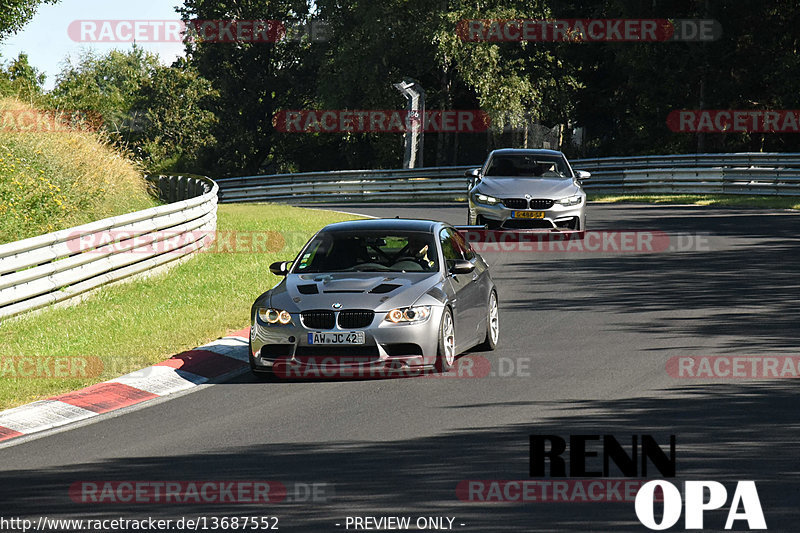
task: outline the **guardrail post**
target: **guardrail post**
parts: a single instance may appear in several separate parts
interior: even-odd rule
[[[170,194],[170,181],[168,177],[163,175],[158,177],[159,196],[162,201],[168,201]]]

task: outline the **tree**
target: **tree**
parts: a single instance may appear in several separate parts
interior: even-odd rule
[[[180,61],[172,67],[159,66],[142,84],[133,107],[135,115],[140,118],[141,130],[134,144],[140,156],[146,163],[150,171],[161,172],[172,170],[183,171],[200,171],[197,163],[204,150],[214,145],[216,141],[211,133],[218,120],[209,109],[218,95],[212,88],[210,82],[204,79],[186,61]]]
[[[800,80],[791,74],[800,68],[797,52],[800,42],[796,29],[800,15],[795,3],[789,0],[728,2],[661,0],[644,5],[638,0],[575,0],[561,3],[561,17],[693,19],[716,19],[722,26],[722,36],[714,42],[587,43],[571,46],[567,51],[567,60],[577,67],[583,88],[576,95],[573,121],[586,128],[590,145],[587,155],[622,155],[693,152],[778,150],[795,152],[800,146],[798,134],[722,133],[707,134],[673,133],[667,128],[666,119],[671,111],[685,109],[796,109]]]
[[[571,115],[574,96],[580,86],[574,67],[563,58],[563,50],[570,44],[541,42],[510,42],[470,41],[464,39],[466,24],[472,20],[487,20],[496,21],[553,18],[553,2],[542,0],[502,0],[480,4],[459,0],[451,4],[446,17],[447,24],[442,26],[436,36],[439,60],[445,65],[451,65],[467,86],[476,94],[479,106],[491,115],[494,131],[502,131],[506,125],[524,131],[526,143],[529,124],[557,125],[567,123]]]
[[[219,94],[212,109],[218,120],[213,132],[217,144],[205,151],[204,164],[207,171],[215,175],[238,174],[252,174],[265,170],[278,169],[291,163],[285,159],[285,153],[277,143],[272,117],[279,109],[291,109],[308,100],[314,86],[313,77],[308,78],[311,66],[307,59],[309,43],[305,41],[281,40],[277,42],[221,42],[189,39],[186,46],[188,60]],[[288,25],[304,23],[308,18],[309,6],[305,0],[242,0],[235,2],[211,0],[188,0],[178,10],[184,20],[278,20]]]
[[[27,54],[20,53],[17,58],[10,63],[8,67],[4,69],[0,69],[0,94],[12,95],[22,100],[31,101],[37,100],[41,95],[45,79],[45,75],[29,64]]]
[[[75,64],[69,62],[57,77],[56,85],[49,95],[49,103],[51,107],[99,114],[102,120],[103,128],[119,142],[130,141],[136,118],[132,108],[137,101],[140,89],[145,81],[151,78],[159,66],[158,57],[134,45],[130,51],[113,50],[102,56],[87,52],[81,56]]]
[[[0,0],[0,41],[20,30],[35,14],[36,10],[41,3],[54,4],[59,0]]]
[[[426,90],[426,109],[474,109],[478,106],[474,94],[453,73],[452,68],[437,59],[436,34],[445,22],[447,2],[424,0],[374,0],[370,2],[330,0],[319,0],[317,4],[321,18],[329,25],[330,40],[310,51],[321,55],[316,95],[318,105],[326,109],[404,109],[407,101],[392,85],[408,78],[414,79]],[[322,133],[325,141],[338,147],[334,161],[337,168],[372,168],[399,167],[403,157],[403,136],[396,133]],[[457,160],[458,144],[455,133],[426,133],[425,160],[441,164],[453,164]],[[483,152],[484,135],[472,135],[471,140],[479,143]],[[461,146],[468,145],[467,138],[461,135]]]

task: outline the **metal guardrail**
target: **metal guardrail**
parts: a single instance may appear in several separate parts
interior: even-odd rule
[[[592,171],[592,178],[584,184],[587,191],[614,194],[632,193],[793,195],[800,195],[800,153],[738,153],[734,154],[704,154],[583,159],[571,161],[573,168]],[[291,203],[432,200],[452,201],[467,198],[467,180],[464,176],[467,166],[390,170],[356,170],[238,177],[218,179],[221,202],[242,202],[265,201]]]
[[[800,168],[800,153],[770,153],[753,152],[749,153],[664,155],[621,157],[613,157],[571,160],[574,168],[580,168],[591,172],[605,170],[628,170],[661,168],[666,169],[684,168],[751,167]]]
[[[370,201],[416,198],[414,199],[452,199],[466,196],[466,179],[463,172],[469,167],[458,166],[392,170],[355,170],[272,175],[237,178],[225,178],[216,180],[220,187],[220,202],[278,201],[283,202]]]
[[[158,194],[172,203],[6,244],[0,246],[0,319],[77,297],[99,286],[136,275],[179,259],[207,245],[213,240],[217,216],[218,186],[209,178],[190,176],[147,177]]]

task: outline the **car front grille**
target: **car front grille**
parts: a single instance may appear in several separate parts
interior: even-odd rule
[[[325,310],[309,310],[301,312],[301,319],[304,326],[311,329],[332,329],[335,324],[335,317],[333,311]]]
[[[345,310],[338,313],[338,323],[339,327],[344,329],[363,328],[368,326],[372,323],[374,316],[374,312],[370,310]]]
[[[546,199],[530,199],[529,204],[531,209],[548,209],[552,208],[555,202],[554,200]]]
[[[301,312],[301,318],[303,326],[310,329],[333,329],[337,321],[340,328],[347,329],[363,328],[368,326],[372,323],[374,316],[373,310],[344,310],[337,313],[329,310],[309,310]]]
[[[511,198],[507,199],[503,199],[502,202],[507,208],[512,209],[551,209],[556,201],[549,199],[533,199],[529,200],[522,198]]]
[[[528,209],[528,201],[523,198],[509,198],[507,199],[502,199],[502,203],[509,209]]]

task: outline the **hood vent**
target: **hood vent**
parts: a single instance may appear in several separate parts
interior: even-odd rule
[[[373,294],[385,294],[393,291],[402,286],[401,285],[388,283],[383,283],[368,291]]]
[[[358,289],[330,289],[328,290],[323,290],[324,293],[343,293],[347,294],[348,293],[362,293],[365,291]]]
[[[318,294],[318,289],[316,284],[306,284],[302,285],[297,285],[297,290],[302,294],[307,294],[305,295],[314,294]]]

